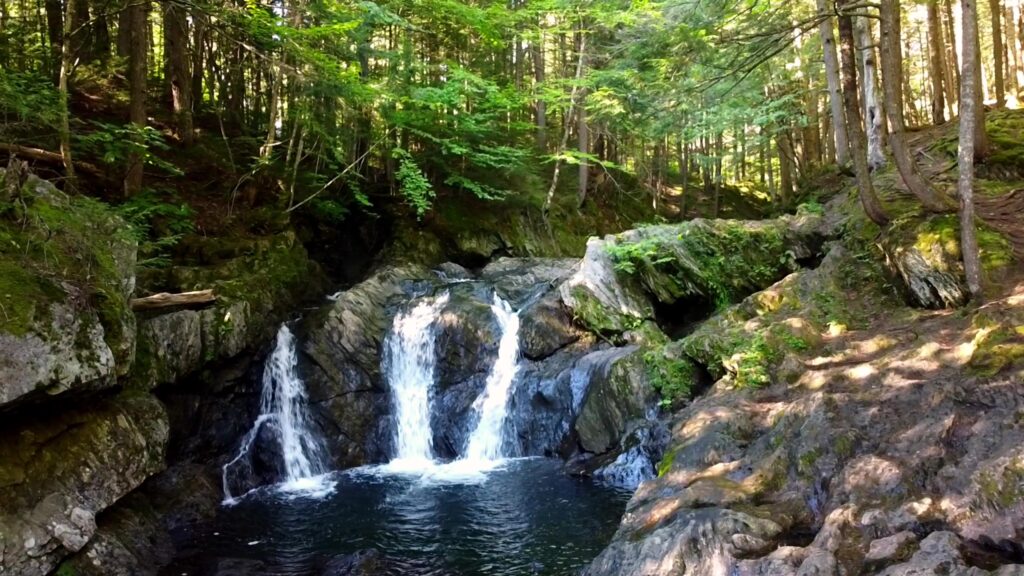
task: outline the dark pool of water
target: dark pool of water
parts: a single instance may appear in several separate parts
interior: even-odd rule
[[[540,459],[514,460],[503,469],[490,472],[482,483],[429,482],[413,477],[354,472],[336,474],[334,492],[321,498],[297,497],[274,490],[261,490],[220,511],[215,520],[177,535],[179,556],[162,574],[191,576],[221,574],[325,575],[325,564],[341,556],[370,549],[378,552],[378,574],[410,576],[529,575],[574,575],[600,552],[614,534],[628,497],[627,493],[564,475],[558,462]]]

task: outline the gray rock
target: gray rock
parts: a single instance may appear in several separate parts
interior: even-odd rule
[[[0,434],[0,485],[5,487],[0,503],[0,562],[7,574],[32,575],[48,573],[66,556],[83,548],[96,531],[96,515],[142,483],[148,477],[162,468],[168,432],[166,415],[161,404],[152,395],[126,394],[113,399],[94,402],[88,407],[38,417],[20,429],[19,433]]]
[[[961,540],[956,534],[946,531],[939,531],[931,534],[921,541],[920,548],[908,562],[895,565],[881,572],[881,576],[912,576],[935,575],[950,575],[957,576],[970,574],[971,570],[966,565],[960,551]]]
[[[495,287],[499,294],[518,308],[539,295],[547,292],[574,273],[579,263],[579,259],[527,258],[500,258],[491,262],[480,271],[480,279]]]
[[[625,525],[621,528],[612,542],[582,573],[586,576],[665,576],[674,575],[697,576],[730,574],[737,566],[735,541],[749,540],[760,543],[758,547],[765,555],[772,547],[771,543],[784,529],[773,521],[730,510],[713,508],[681,509],[650,526],[634,525],[628,511]]]
[[[646,419],[647,413],[658,402],[647,378],[641,352],[638,348],[630,346],[594,352],[580,361],[589,368],[590,382],[574,426],[582,448],[588,452],[603,453],[615,446],[626,431],[630,421]]]
[[[598,332],[622,332],[644,319],[653,318],[653,307],[632,279],[620,277],[616,272],[614,263],[605,247],[614,240],[612,236],[604,239],[592,238],[588,241],[585,255],[573,275],[560,285],[559,290],[562,300],[587,327]]]
[[[867,555],[864,560],[866,566],[876,570],[907,559],[913,551],[917,541],[916,535],[909,531],[902,531],[887,537],[874,540],[870,543]]]

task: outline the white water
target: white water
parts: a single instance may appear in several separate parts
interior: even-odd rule
[[[491,308],[498,322],[501,332],[497,358],[488,376],[483,393],[474,403],[474,408],[480,416],[477,425],[471,434],[466,452],[461,459],[482,466],[499,461],[505,457],[504,446],[504,430],[508,412],[508,404],[513,384],[519,369],[519,316],[508,303],[495,294]]]
[[[413,472],[430,467],[434,460],[430,419],[436,360],[435,353],[435,343],[436,335],[435,322],[441,310],[448,303],[448,293],[435,298],[424,300],[411,309],[396,316],[385,342],[384,361],[384,372],[391,390],[396,422],[395,443],[395,454],[388,467],[395,471]]]
[[[470,435],[465,453],[451,463],[438,463],[433,455],[430,419],[436,362],[435,354],[436,320],[449,298],[446,292],[440,297],[422,302],[410,310],[396,317],[386,342],[384,370],[392,392],[396,418],[395,457],[386,465],[376,469],[384,473],[414,474],[429,482],[465,482],[482,481],[483,473],[499,467],[506,457],[503,444],[510,396],[519,366],[519,317],[507,302],[495,295],[491,308],[501,329],[497,358],[488,375],[484,390],[472,405],[478,419],[476,426]]]
[[[295,492],[305,492],[315,496],[329,492],[331,487],[324,484],[323,477],[327,471],[325,451],[319,439],[311,430],[305,388],[296,371],[297,358],[294,335],[286,325],[282,325],[277,334],[275,348],[265,361],[260,404],[260,413],[253,426],[243,439],[236,457],[223,467],[223,484],[226,502],[234,502],[228,480],[228,470],[249,453],[262,427],[267,424],[276,435],[281,447],[284,475],[282,489]]]

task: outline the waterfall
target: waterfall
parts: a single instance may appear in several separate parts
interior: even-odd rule
[[[423,474],[432,478],[457,481],[480,478],[480,473],[493,468],[506,456],[503,447],[509,400],[519,365],[519,316],[508,303],[495,294],[490,308],[501,330],[497,358],[489,372],[483,390],[472,406],[477,420],[464,452],[456,461],[442,465],[435,461],[432,443],[433,434],[430,426],[436,363],[435,351],[436,321],[449,299],[448,293],[436,297],[424,300],[396,316],[384,345],[383,370],[391,391],[395,417],[394,456],[384,469],[391,472]]]
[[[275,348],[265,361],[260,402],[260,413],[249,432],[243,437],[237,456],[223,467],[223,478],[226,501],[233,501],[229,479],[232,469],[237,465],[241,465],[246,457],[251,457],[251,450],[263,426],[267,425],[280,446],[282,459],[285,489],[323,488],[310,480],[327,472],[325,451],[319,439],[311,430],[305,387],[296,372],[297,356],[294,336],[287,325],[282,325],[277,334]]]
[[[497,358],[488,375],[483,393],[474,401],[474,408],[479,415],[478,423],[470,436],[467,449],[461,460],[469,462],[484,463],[499,460],[505,457],[503,449],[504,430],[512,387],[519,368],[519,330],[520,320],[518,315],[507,302],[495,294],[491,308],[498,322],[501,332]]]
[[[383,357],[384,372],[391,391],[395,417],[394,456],[389,466],[412,471],[428,468],[433,462],[432,434],[430,427],[430,417],[436,360],[435,356],[436,320],[441,310],[448,303],[448,294],[444,293],[438,297],[422,301],[412,308],[395,317],[391,330],[386,338]]]

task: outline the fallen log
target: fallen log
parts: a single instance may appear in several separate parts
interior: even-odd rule
[[[0,143],[0,151],[6,152],[26,158],[51,163],[55,163],[63,165],[63,156],[58,153],[48,151],[41,149],[28,147],[7,143]],[[86,162],[78,161],[74,161],[73,164],[76,169],[94,176],[100,177],[104,176],[104,172],[97,166]]]
[[[155,309],[176,306],[189,306],[212,303],[216,301],[216,297],[212,289],[205,290],[172,294],[170,293],[162,293],[140,298],[135,298],[130,301],[130,308],[135,311]]]

